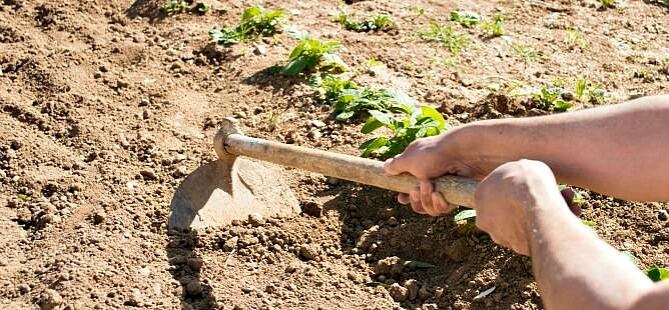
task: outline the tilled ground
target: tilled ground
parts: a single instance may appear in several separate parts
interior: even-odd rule
[[[338,124],[303,78],[288,78],[271,74],[270,66],[284,62],[296,41],[285,35],[227,48],[208,45],[208,29],[237,22],[243,8],[255,4],[292,10],[289,23],[318,37],[339,40],[345,46],[340,56],[356,70],[349,74],[362,85],[378,84],[402,89],[420,101],[437,107],[453,125],[478,119],[545,114],[527,101],[508,96],[500,85],[521,84],[540,88],[584,76],[607,91],[606,105],[635,97],[667,92],[669,67],[664,61],[669,55],[669,9],[656,1],[627,1],[615,9],[599,9],[596,1],[358,1],[345,7],[361,16],[378,12],[392,14],[398,25],[392,31],[367,34],[346,31],[330,20],[339,7],[335,1],[271,2],[230,1],[214,2],[214,10],[206,15],[182,14],[167,17],[160,13],[161,1],[52,1],[4,0],[0,5],[0,247],[0,304],[2,308],[91,309],[143,307],[176,309],[337,308],[395,308],[441,309],[500,308],[533,309],[542,307],[528,259],[496,247],[488,237],[446,217],[436,219],[417,216],[395,203],[392,193],[289,169],[284,175],[298,197],[305,213],[287,219],[255,218],[225,227],[188,231],[168,231],[166,224],[171,198],[185,175],[216,158],[210,142],[223,116],[236,115],[250,136],[352,154],[366,137],[359,132],[363,119]],[[640,259],[639,267],[669,264],[665,204],[626,202],[588,193],[583,217],[597,223],[596,232],[621,250],[629,251]],[[433,19],[445,23],[452,9],[464,9],[491,16],[499,11],[506,17],[505,38],[481,38],[477,29],[453,28],[471,36],[471,43],[456,59],[437,44],[423,42],[412,35]],[[531,61],[514,54],[509,41],[531,46],[545,56]],[[585,44],[565,40],[569,28],[579,29]],[[476,294],[495,286],[491,295],[474,301]],[[384,67],[368,67],[371,56],[383,63]]]

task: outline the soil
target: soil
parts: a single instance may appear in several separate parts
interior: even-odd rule
[[[536,87],[551,86],[557,78],[571,82],[582,75],[606,90],[604,105],[668,91],[669,69],[663,61],[669,54],[669,9],[658,1],[626,1],[617,8],[604,9],[595,1],[354,1],[345,8],[361,17],[380,11],[392,15],[398,27],[388,32],[353,33],[330,21],[339,4],[334,1],[275,2],[263,1],[213,1],[213,10],[204,15],[186,13],[167,16],[161,12],[162,1],[57,1],[3,0],[0,5],[0,287],[0,306],[4,309],[95,309],[143,307],[173,309],[470,309],[489,308],[538,309],[542,306],[528,259],[494,245],[485,234],[460,227],[451,217],[431,218],[416,215],[395,202],[393,193],[290,169],[284,175],[301,202],[304,212],[292,218],[254,218],[228,226],[190,231],[168,231],[166,224],[172,194],[188,173],[216,158],[211,141],[222,117],[233,115],[240,119],[247,135],[356,155],[365,136],[359,132],[363,119],[338,124],[303,78],[288,78],[271,74],[270,66],[284,62],[295,41],[284,34],[230,47],[211,46],[206,32],[214,26],[237,23],[242,10],[253,3],[292,10],[289,23],[318,37],[338,40],[346,47],[338,53],[354,69],[353,78],[361,84],[401,88],[420,101],[438,108],[453,126],[478,119],[545,114],[527,101],[508,96],[499,85],[517,82]],[[619,250],[629,251],[639,259],[639,267],[669,264],[669,228],[664,204],[626,202],[587,192],[582,217],[597,223],[595,231]],[[437,44],[419,41],[413,34],[433,19],[445,23],[452,9],[463,9],[491,16],[500,11],[505,16],[505,38],[483,38],[477,28],[452,27],[471,36],[471,44],[455,58]],[[508,41],[532,46],[545,57],[530,62],[513,53]],[[578,29],[584,37],[584,46],[572,46],[564,40],[568,28]],[[373,57],[386,66],[370,69],[367,61]],[[484,298],[473,298],[493,286],[496,290]],[[576,110],[594,105],[578,103]]]

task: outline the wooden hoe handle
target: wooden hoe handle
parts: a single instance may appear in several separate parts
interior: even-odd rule
[[[222,152],[233,155],[241,155],[261,160],[305,170],[329,176],[356,182],[374,186],[402,193],[408,193],[420,182],[415,177],[407,173],[395,176],[390,176],[385,173],[383,167],[383,162],[375,160],[291,145],[245,136],[241,134],[229,134],[221,141],[216,141],[217,153],[221,156]],[[436,191],[440,192],[448,203],[461,206],[474,207],[474,195],[478,182],[468,178],[453,176],[444,176],[434,180]]]

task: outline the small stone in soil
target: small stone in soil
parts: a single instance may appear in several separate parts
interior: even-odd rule
[[[189,258],[187,261],[187,263],[192,270],[197,271],[201,270],[201,269],[203,266],[203,261],[202,259],[197,257],[192,257],[194,258]]]
[[[408,295],[408,289],[403,287],[396,283],[394,283],[388,288],[388,292],[389,294],[393,299],[394,300],[398,302],[406,301],[409,296]]]
[[[237,244],[239,239],[239,237],[235,236],[225,241],[223,248],[224,251],[230,251],[236,248],[237,248]]]
[[[192,296],[196,296],[200,295],[203,291],[203,287],[199,280],[195,279],[186,284],[185,288],[186,292],[187,295]]]
[[[302,245],[300,248],[300,256],[308,260],[318,260],[320,255],[319,250],[316,246],[312,245]]]
[[[311,216],[318,217],[322,216],[323,208],[320,204],[314,201],[305,201],[301,206],[302,211],[306,214]]]
[[[243,287],[242,290],[244,293],[248,293],[247,294],[252,292],[255,291],[255,288],[251,286],[245,286],[247,287]]]
[[[667,221],[669,218],[669,214],[666,210],[662,209],[658,212],[658,219],[662,221]]]
[[[252,214],[250,214],[248,218],[249,223],[254,226],[260,226],[264,224],[265,224],[265,220],[260,214],[254,213]]]
[[[140,171],[140,175],[146,180],[156,180],[157,178],[156,174],[155,173],[152,169],[145,169]]]
[[[48,289],[43,293],[41,294],[39,304],[40,305],[40,309],[45,310],[49,310],[54,309],[63,303],[63,300],[59,293],[54,290],[50,289]]]
[[[403,286],[408,290],[408,299],[410,300],[414,300],[418,296],[419,286],[418,282],[414,279],[410,279],[405,281]]]

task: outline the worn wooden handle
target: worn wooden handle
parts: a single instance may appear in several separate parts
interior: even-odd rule
[[[245,156],[282,165],[293,167],[329,176],[365,184],[403,193],[409,193],[419,182],[415,177],[407,173],[395,176],[390,176],[385,173],[381,161],[302,147],[275,142],[249,137],[239,134],[230,134],[222,141],[218,141],[216,146],[218,155],[225,153]],[[434,180],[436,191],[440,192],[448,203],[461,206],[474,207],[474,194],[478,183],[474,180],[467,178],[455,176],[444,176]]]

